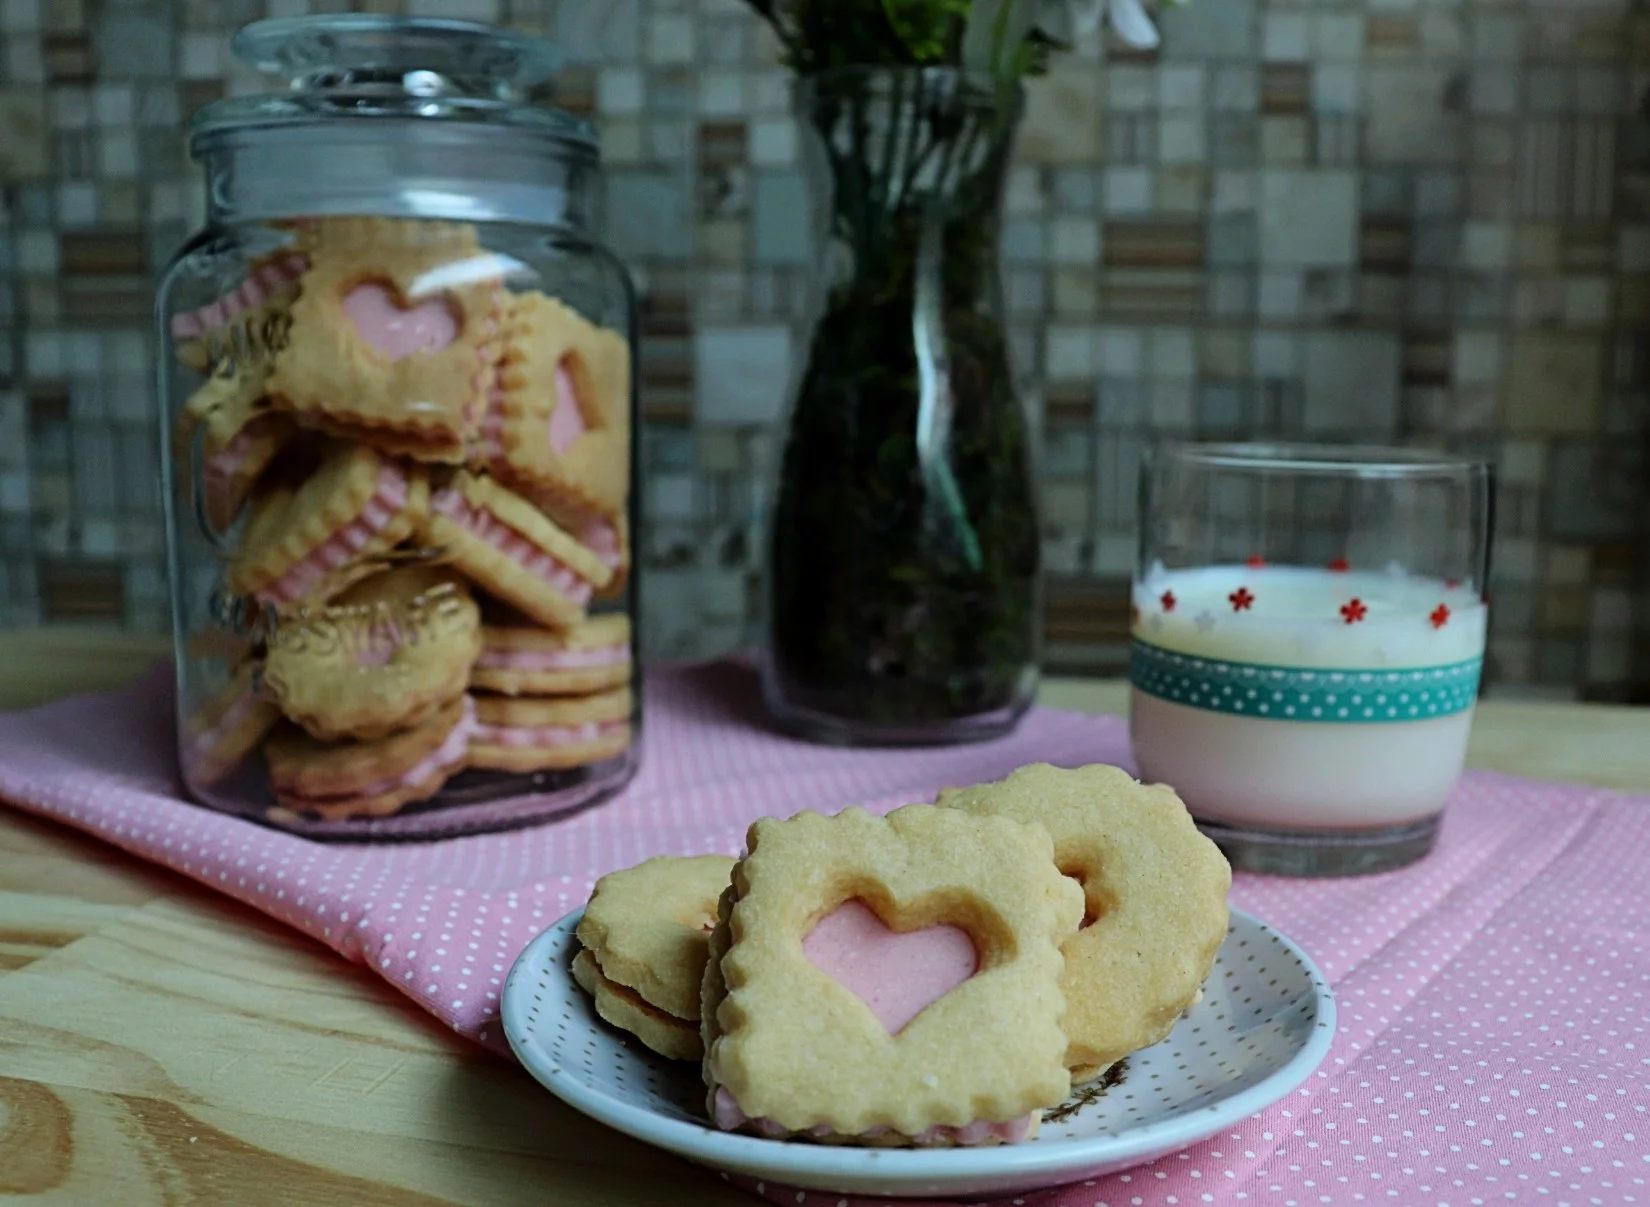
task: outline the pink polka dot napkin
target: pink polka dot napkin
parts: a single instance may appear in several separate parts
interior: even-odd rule
[[[1339,997],[1340,1033],[1326,1065],[1293,1097],[1215,1139],[1158,1162],[1093,1182],[1002,1200],[1019,1207],[1379,1204],[1650,1204],[1650,799],[1474,773],[1457,790],[1437,853],[1410,870],[1360,880],[1315,882],[1239,876],[1232,900],[1295,939],[1324,970]],[[314,844],[180,801],[173,763],[169,676],[158,673],[129,689],[0,717],[0,798],[79,827],[264,910],[371,968],[459,1032],[498,1048],[497,996],[511,961],[532,936],[584,900],[598,875],[658,853],[736,852],[755,817],[857,803],[880,809],[930,797],[938,787],[997,778],[1028,761],[1129,763],[1123,722],[1040,709],[1011,737],[984,745],[916,751],[841,750],[794,741],[765,730],[750,670],[725,664],[655,673],[647,683],[645,768],[625,793],[602,807],[537,829],[429,844],[370,847]],[[862,1207],[879,1202],[751,1184],[766,1199],[800,1207]]]

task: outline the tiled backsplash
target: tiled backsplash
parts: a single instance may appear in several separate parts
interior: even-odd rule
[[[1491,644],[1492,680],[1621,698],[1650,677],[1641,611],[1647,504],[1643,469],[1650,384],[1650,123],[1641,116],[1650,68],[1650,15],[1627,0],[1203,0],[1165,16],[1165,49],[1154,57],[1088,44],[1032,86],[1002,248],[1016,347],[1042,425],[1050,662],[1063,670],[1121,666],[1138,450],[1156,433],[1398,440],[1477,450],[1498,461],[1501,485]],[[229,60],[226,34],[247,19],[348,7],[300,0],[3,0],[0,4],[0,319],[0,624],[117,620],[145,630],[165,623],[152,412],[149,278],[196,221],[200,184],[182,149],[179,121],[201,102],[263,86]],[[555,38],[570,55],[557,97],[598,120],[604,137],[608,236],[636,271],[645,295],[646,645],[662,656],[717,652],[752,636],[764,472],[809,283],[797,143],[773,42],[738,0],[408,0],[353,7],[497,21]]]

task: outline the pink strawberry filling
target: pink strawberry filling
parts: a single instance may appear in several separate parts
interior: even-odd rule
[[[478,722],[475,727],[475,741],[480,744],[518,748],[567,746],[595,742],[621,732],[627,723],[623,721],[589,722],[577,725],[532,727],[526,726],[492,725]]]
[[[287,803],[299,807],[336,805],[359,799],[383,795],[403,788],[419,785],[442,771],[450,768],[466,755],[474,722],[473,703],[466,697],[461,718],[437,749],[403,773],[346,793],[311,795],[283,793]]]
[[[226,327],[239,315],[263,303],[299,277],[308,268],[308,257],[294,253],[269,262],[254,269],[237,288],[208,306],[175,315],[171,318],[171,334],[177,339],[195,339],[209,331]]]
[[[960,927],[944,923],[906,932],[892,931],[864,901],[849,900],[820,920],[803,940],[803,951],[809,962],[860,998],[891,1035],[899,1032],[924,1009],[972,977],[978,969],[978,956],[971,937]]]
[[[230,491],[257,444],[267,438],[270,429],[276,422],[275,416],[264,415],[253,419],[244,425],[226,445],[207,459],[204,468],[205,487],[208,493],[215,496],[225,494]]]
[[[936,1125],[908,1138],[914,1146],[922,1147],[943,1144],[963,1146],[977,1145],[993,1139],[1013,1144],[1027,1139],[1032,1131],[1033,1115],[1028,1114],[1003,1123],[979,1120],[963,1126]],[[719,1087],[715,1091],[714,1121],[719,1128],[730,1131],[746,1128],[768,1138],[783,1138],[795,1133],[769,1119],[747,1116],[727,1088]],[[879,1125],[859,1134],[859,1139],[874,1139],[890,1134],[893,1129]],[[833,1130],[824,1125],[817,1125],[803,1133],[816,1139],[831,1136]]]
[[[630,661],[630,649],[625,643],[602,647],[548,651],[485,649],[475,664],[482,668],[532,670],[582,669],[622,664]]]
[[[404,474],[394,463],[386,462],[380,465],[375,489],[358,516],[295,562],[275,581],[255,594],[261,601],[276,605],[288,604],[302,598],[329,574],[347,564],[389,524],[406,504],[408,485]]]
[[[624,561],[616,526],[595,514],[583,517],[583,523],[577,538],[611,569],[618,570]]]
[[[556,387],[556,403],[549,419],[548,435],[550,444],[558,455],[565,455],[573,443],[588,432],[588,428],[580,407],[571,373],[565,361],[557,367],[555,383]]]
[[[213,723],[190,738],[189,747],[193,761],[210,758],[225,739],[248,721],[257,702],[251,692],[243,692]]]
[[[482,454],[488,462],[496,466],[506,461],[503,439],[503,432],[506,422],[502,407],[503,391],[494,385],[486,393],[486,407],[480,427],[482,442]]]
[[[432,510],[462,527],[471,534],[506,556],[540,580],[582,607],[593,595],[593,585],[580,577],[571,569],[491,513],[474,507],[459,491],[450,489],[439,492],[431,501]]]
[[[571,512],[567,527],[577,527],[576,537],[611,569],[616,570],[624,563],[617,528],[608,520],[594,513],[578,511],[562,506],[562,510]],[[559,400],[550,420],[551,442],[559,454],[564,452],[574,439],[588,430],[572,396],[572,388],[566,369],[560,369],[557,377]],[[482,457],[499,472],[508,474],[509,466],[503,443],[505,420],[501,404],[502,392],[495,388],[488,392],[488,403],[480,427]],[[557,415],[564,415],[558,428]],[[576,418],[564,417],[569,413]]]
[[[459,320],[447,301],[439,297],[405,306],[382,284],[367,282],[354,287],[341,301],[341,308],[354,326],[359,337],[393,363],[413,354],[435,352],[450,345],[459,335]]]
[[[374,625],[366,634],[353,654],[356,665],[367,666],[386,665],[394,660],[397,653],[408,641],[395,621],[391,619],[381,624]]]

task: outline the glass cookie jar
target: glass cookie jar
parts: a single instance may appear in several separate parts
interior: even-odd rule
[[[181,775],[198,802],[317,838],[426,838],[514,827],[585,807],[619,790],[638,768],[641,717],[634,617],[634,294],[624,270],[589,230],[597,142],[586,122],[525,100],[554,64],[549,45],[480,25],[353,15],[256,22],[235,35],[237,56],[291,80],[289,92],[219,101],[193,118],[190,149],[207,170],[207,223],[173,259],[158,292]]]

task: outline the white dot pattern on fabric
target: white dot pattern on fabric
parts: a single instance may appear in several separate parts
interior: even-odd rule
[[[1292,1099],[1184,1153],[1084,1186],[1024,1195],[1026,1207],[1144,1204],[1307,1205],[1650,1204],[1650,823],[1650,800],[1474,773],[1457,789],[1435,854],[1401,873],[1337,883],[1238,876],[1232,900],[1290,936],[1318,963],[1339,996],[1340,1028],[1330,1058]],[[1039,710],[1010,738],[977,746],[917,751],[846,751],[793,741],[759,729],[760,707],[749,670],[725,665],[654,674],[647,685],[647,748],[642,772],[625,793],[602,807],[540,829],[421,845],[321,846],[178,801],[167,679],[156,675],[130,690],[0,717],[0,795],[184,873],[274,915],[370,968],[464,1034],[498,1047],[497,996],[507,969],[531,937],[583,902],[598,875],[658,853],[736,852],[755,817],[859,802],[880,809],[931,797],[935,788],[996,778],[1027,761],[1129,763],[1126,727],[1121,721]],[[761,1194],[794,1204],[795,1191],[769,1186]],[[836,1204],[837,1196],[805,1195],[806,1207]]]

